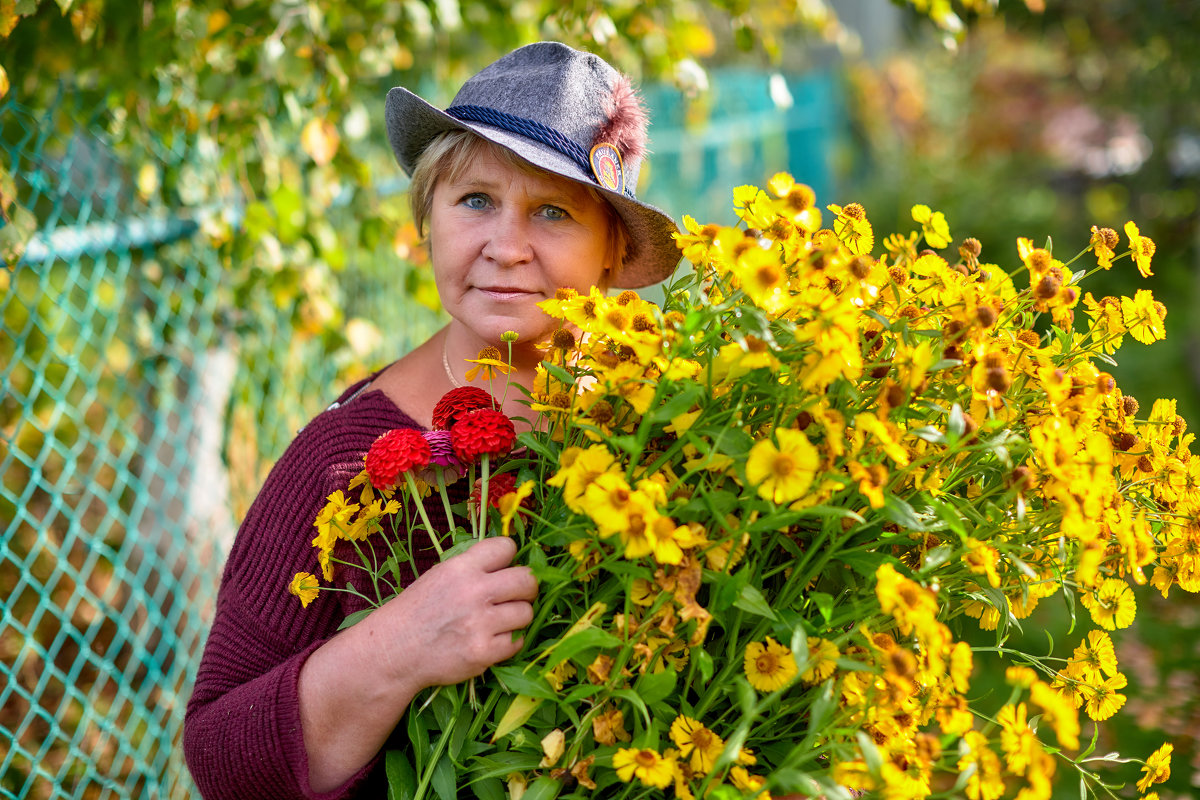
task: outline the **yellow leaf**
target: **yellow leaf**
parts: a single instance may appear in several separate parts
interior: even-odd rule
[[[320,166],[324,166],[330,163],[337,151],[340,144],[340,137],[335,126],[326,119],[317,117],[311,120],[305,125],[301,135],[302,146],[306,153]]]
[[[541,702],[541,698],[535,698],[519,694],[512,702],[501,719],[490,741],[494,743],[518,728],[528,720]]]

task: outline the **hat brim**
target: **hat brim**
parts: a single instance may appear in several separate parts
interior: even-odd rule
[[[386,100],[385,115],[389,142],[400,166],[410,177],[420,156],[436,136],[448,130],[467,130],[509,150],[532,165],[582,184],[600,193],[613,207],[624,223],[629,234],[630,244],[625,260],[610,282],[614,288],[640,288],[667,279],[678,265],[680,253],[673,236],[679,230],[673,220],[660,209],[601,186],[572,159],[545,145],[509,131],[478,123],[460,121],[437,108],[402,86],[389,90]]]

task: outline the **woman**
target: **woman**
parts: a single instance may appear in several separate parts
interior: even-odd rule
[[[461,682],[514,655],[523,643],[512,635],[530,623],[537,586],[528,568],[512,565],[516,545],[504,538],[487,539],[441,564],[427,547],[418,560],[419,578],[365,620],[339,633],[336,628],[355,607],[347,594],[324,593],[304,609],[285,590],[292,574],[313,568],[312,523],[329,493],[345,489],[375,437],[395,427],[428,428],[437,398],[464,381],[465,361],[515,331],[512,380],[528,386],[542,355],[537,348],[555,326],[535,305],[563,288],[640,287],[668,277],[678,259],[672,220],[633,195],[645,146],[646,118],[629,82],[603,60],[557,43],[539,43],[515,50],[469,80],[444,112],[399,87],[388,93],[386,111],[389,139],[400,165],[411,175],[414,217],[427,234],[435,280],[451,322],[423,344],[370,379],[350,388],[306,427],[276,464],[244,521],[226,566],[214,620],[185,721],[185,756],[204,797],[264,798],[382,796],[381,752],[415,694],[426,687]],[[506,411],[512,416],[524,412],[511,392]]]

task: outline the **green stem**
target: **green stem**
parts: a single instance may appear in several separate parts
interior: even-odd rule
[[[404,474],[410,492],[417,510],[428,532],[435,549],[439,556],[439,558],[444,556],[444,552],[440,544],[438,533],[435,531],[424,508],[423,503],[411,473],[406,471]]]

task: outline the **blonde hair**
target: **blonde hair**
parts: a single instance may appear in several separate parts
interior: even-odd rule
[[[434,191],[439,180],[446,178],[452,181],[458,180],[469,165],[489,154],[504,165],[530,175],[560,179],[565,179],[557,174],[533,165],[513,152],[469,131],[452,129],[435,137],[419,156],[414,168],[409,192],[413,219],[419,234],[425,236],[425,224],[431,211]],[[593,187],[581,183],[591,198],[603,205],[608,226],[608,250],[613,262],[604,277],[607,282],[620,270],[627,256],[630,238],[626,225],[614,207]]]

